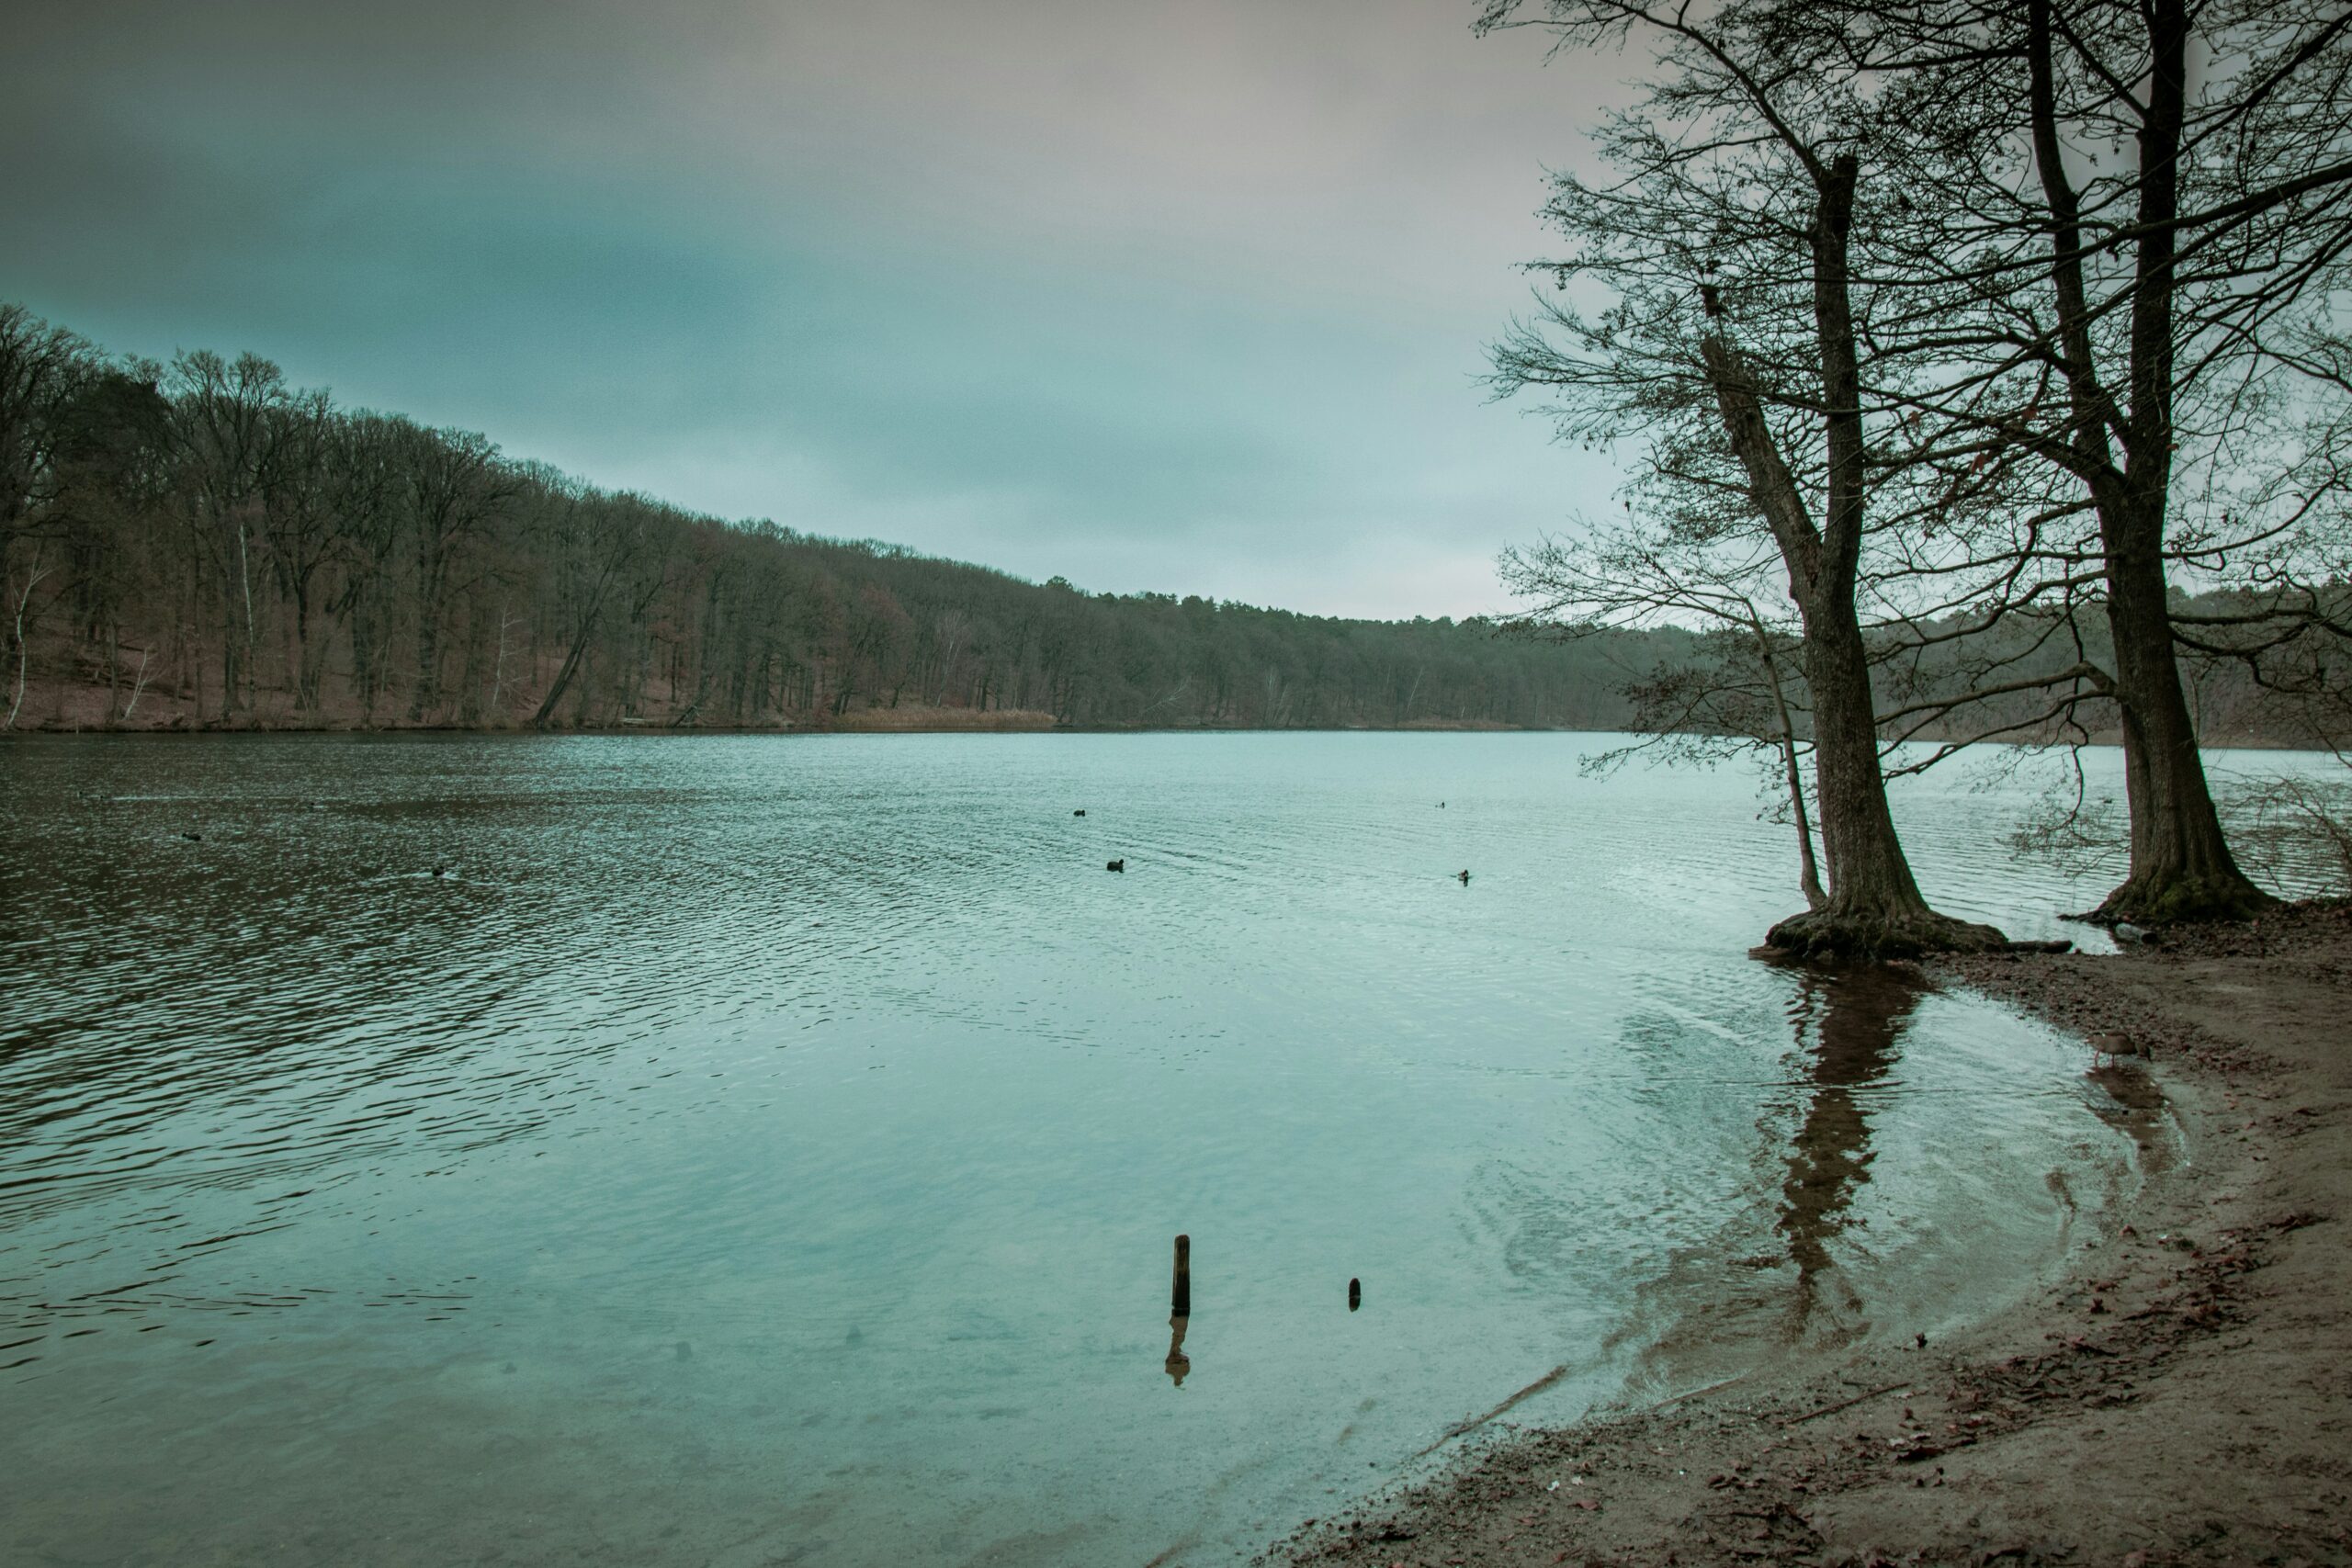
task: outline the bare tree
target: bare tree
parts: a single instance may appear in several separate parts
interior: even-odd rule
[[[2029,0],[2024,6],[1959,0],[1905,7],[1834,1],[1821,9],[1868,39],[1867,67],[1901,82],[1905,135],[1968,154],[1914,160],[1906,220],[1875,235],[1867,263],[1905,303],[1879,322],[1880,362],[1912,373],[1873,389],[1906,401],[1926,466],[1966,483],[2021,482],[2047,509],[1977,561],[2018,563],[1985,615],[1992,619],[2015,588],[2078,653],[1993,686],[2050,693],[2049,718],[2073,724],[2080,705],[2113,713],[2125,750],[2132,871],[2091,918],[2145,921],[2244,915],[2269,901],[2235,865],[2207,783],[2178,654],[2211,639],[2174,619],[2176,589],[2227,587],[2311,519],[2275,482],[2297,459],[2280,414],[2315,386],[2296,362],[2352,238],[2352,17],[2322,0]],[[1940,722],[1974,694],[1920,704],[1906,717]],[[2091,659],[2078,615],[2097,615],[2107,653]],[[2037,468],[2073,488],[2075,507],[2036,478]]]
[[[2031,180],[2016,183],[2025,210],[2009,225],[2044,246],[2047,308],[1994,364],[2012,379],[2057,380],[2056,393],[2000,419],[1990,436],[2062,468],[2082,483],[2096,512],[2132,818],[2130,874],[2097,911],[2098,918],[2155,920],[2245,915],[2268,902],[2232,858],[2208,784],[2177,658],[2169,570],[2178,562],[2211,567],[2258,543],[2266,529],[2203,535],[2176,527],[2176,490],[2201,464],[2272,457],[2243,441],[2275,358],[2267,345],[2352,238],[2352,129],[2340,83],[2352,60],[2351,15],[2335,5],[2188,6],[2185,0],[2031,0],[1985,34],[2022,56]],[[1979,192],[1971,205],[1998,220],[1999,199]]]
[[[403,476],[415,612],[415,660],[409,716],[413,722],[438,712],[442,702],[442,642],[451,586],[465,550],[517,492],[517,479],[499,459],[498,448],[484,436],[472,432],[427,430],[401,421]]]
[[[230,361],[206,350],[179,354],[171,363],[167,380],[175,436],[187,483],[193,536],[209,561],[222,619],[220,651],[223,713],[250,703],[257,635],[253,585],[257,568],[255,536],[266,516],[265,498],[283,427],[278,417],[291,397],[278,366],[249,353]]]
[[[637,496],[603,497],[592,495],[575,482],[558,492],[558,527],[570,540],[573,626],[566,657],[532,720],[535,726],[547,727],[577,673],[609,603],[630,568],[648,548],[647,505]]]
[[[56,491],[61,412],[87,378],[93,355],[86,344],[74,334],[48,324],[18,306],[0,303],[0,563],[11,601],[10,639],[17,664],[14,695],[3,728],[13,728],[23,703],[29,663],[34,590],[55,569],[43,563],[40,535],[27,536]],[[20,588],[17,577],[19,551],[28,552]]]
[[[1809,25],[1803,6],[1651,7],[1635,0],[1491,0],[1481,27],[1541,26],[1563,47],[1600,48],[1636,35],[1656,49],[1657,73],[1643,107],[1605,119],[1598,141],[1616,177],[1605,186],[1557,175],[1546,216],[1578,249],[1544,267],[1563,290],[1576,278],[1600,285],[1612,298],[1595,317],[1557,302],[1517,327],[1495,352],[1495,385],[1505,393],[1537,388],[1554,396],[1565,434],[1585,440],[1644,439],[1657,479],[1707,526],[1758,528],[1773,545],[1803,630],[1802,659],[1810,701],[1828,904],[1776,924],[1766,942],[1793,951],[1886,954],[1997,945],[2000,932],[1932,911],[1917,888],[1886,805],[1870,656],[1858,607],[1875,474],[1863,410],[1863,344],[1852,251],[1865,149],[1877,148],[1877,107],[1855,90],[1846,34]],[[1736,523],[1722,502],[1744,495],[1746,518]]]
[[[37,551],[28,568],[22,588],[14,593],[11,636],[17,655],[17,677],[11,705],[5,723],[0,723],[0,729],[13,729],[25,695],[28,649],[26,612],[34,590],[51,570],[41,564]]]
[[[321,389],[293,393],[275,413],[279,428],[265,491],[264,515],[273,579],[288,611],[284,624],[288,645],[285,660],[298,710],[310,711],[318,707],[325,640],[318,635],[320,584],[344,548],[344,517],[339,509],[334,465],[337,423],[329,395]]]
[[[84,374],[93,355],[88,344],[75,334],[41,321],[21,306],[0,301],[0,551],[14,542],[19,524],[41,503],[51,478],[58,411]]]

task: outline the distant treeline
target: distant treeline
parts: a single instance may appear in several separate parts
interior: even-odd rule
[[[184,352],[166,364],[112,356],[17,308],[0,305],[0,562],[6,569],[9,704],[16,727],[711,726],[1057,723],[1085,727],[1617,726],[1626,721],[1625,670],[1671,656],[1680,633],[1575,647],[1498,637],[1484,620],[1349,621],[1164,594],[1092,594],[872,542],[832,539],[765,522],[727,523],[510,457],[482,435],[337,406],[325,392],[294,388],[268,360]]]
[[[257,357],[186,352],[166,364],[113,356],[17,308],[0,304],[0,552],[8,644],[0,702],[12,728],[686,727],[1520,728],[1740,729],[1753,722],[1716,705],[1680,712],[1656,700],[1658,681],[1707,663],[1720,636],[1657,628],[1574,637],[1508,635],[1487,620],[1351,621],[1168,594],[1097,594],[869,542],[715,519],[507,457],[484,436],[337,405]],[[2104,627],[2018,614],[1993,635],[1886,660],[1877,681],[1885,715],[1960,682],[1993,651],[2014,671],[2103,653]],[[2191,672],[2203,733],[2212,742],[2303,739],[2232,663]],[[2018,739],[2049,739],[2030,693],[1998,708]],[[1931,716],[1888,726],[1932,739],[1949,731]],[[1804,727],[1801,682],[1789,694]]]

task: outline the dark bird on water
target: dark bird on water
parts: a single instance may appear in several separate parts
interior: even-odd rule
[[[438,879],[446,874],[446,863],[436,863],[432,870],[432,876]]]
[[[1118,873],[1124,873],[1125,867],[1124,858],[1109,861],[1106,864],[1106,870]]]
[[[200,841],[202,837],[200,833],[190,831],[184,831],[181,835],[184,839],[192,841]]]
[[[1460,881],[1465,887],[1471,880],[1471,873],[1465,869],[1457,874]]]
[[[1085,808],[1078,808],[1073,811],[1073,816],[1077,818],[1084,818],[1087,814]]]

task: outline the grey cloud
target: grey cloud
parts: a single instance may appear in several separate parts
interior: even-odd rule
[[[21,176],[0,248],[0,290],[124,350],[252,346],[353,401],[484,429],[513,449],[706,509],[843,534],[888,532],[919,547],[1112,587],[1203,591],[1325,611],[1460,613],[1490,607],[1494,549],[1551,526],[1611,482],[1607,467],[1549,448],[1542,425],[1481,404],[1471,374],[1523,289],[1510,264],[1538,249],[1539,164],[1574,154],[1569,121],[1618,66],[1541,69],[1525,40],[1469,40],[1467,6],[1423,5],[639,6],[548,2],[486,6],[254,4],[40,7],[0,68],[0,144]]]

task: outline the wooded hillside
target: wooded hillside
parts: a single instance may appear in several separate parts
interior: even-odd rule
[[[28,728],[1648,728],[1743,730],[1754,719],[1724,707],[1715,635],[1658,627],[1575,637],[1512,635],[1485,619],[1347,620],[1165,593],[1108,594],[781,525],[703,516],[507,456],[485,436],[336,405],[325,392],[293,389],[267,360],[187,352],[166,365],[112,356],[14,306],[0,305],[0,564],[8,626],[0,713]],[[1905,638],[1888,637],[1876,679],[1889,737],[1951,734],[1934,714],[1908,716],[1924,694],[1966,685],[1986,660],[2013,671],[2104,649],[2103,625],[2023,614],[1923,659]],[[2211,743],[2311,740],[2229,662],[2191,670],[2201,725]],[[2061,739],[2028,693],[1994,704],[2012,739]],[[2093,706],[2075,715],[2104,740],[2113,718]],[[1713,694],[1695,705],[1677,698],[1677,677]],[[1806,728],[1804,684],[1792,671],[1789,698]]]
[[[768,522],[723,522],[509,457],[483,435],[338,406],[257,356],[187,352],[164,364],[112,356],[16,307],[0,306],[0,546],[9,618],[7,694],[17,728],[548,726],[1613,727],[1625,721],[1624,665],[1647,665],[1681,638],[1671,630],[1603,648],[1504,639],[1485,621],[1356,622],[1167,594],[1105,595]]]

